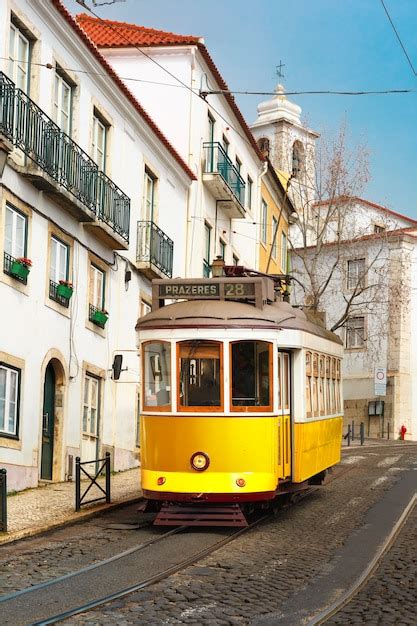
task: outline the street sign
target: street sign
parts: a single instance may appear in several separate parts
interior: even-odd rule
[[[387,371],[385,367],[376,367],[374,375],[374,388],[375,396],[386,396],[387,375]]]

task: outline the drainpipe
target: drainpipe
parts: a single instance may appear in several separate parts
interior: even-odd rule
[[[192,234],[192,218],[191,214],[192,208],[192,190],[193,186],[200,184],[199,178],[197,181],[192,181],[187,193],[187,214],[185,240],[184,277],[188,276],[190,248],[190,238]],[[193,155],[192,140],[192,127],[193,101],[194,95],[190,90],[189,95],[189,111],[188,134],[188,164],[191,170],[194,171],[192,160]],[[195,56],[196,52],[194,47],[191,51],[191,69],[190,74],[191,90],[192,90],[194,86],[195,67],[196,63]]]

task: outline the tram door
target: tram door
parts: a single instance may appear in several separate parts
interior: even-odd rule
[[[289,352],[278,351],[278,356],[278,445],[278,473],[281,478],[291,477],[291,408],[290,404],[291,396],[291,356]]]

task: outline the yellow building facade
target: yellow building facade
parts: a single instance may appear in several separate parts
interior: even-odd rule
[[[295,211],[287,194],[286,189],[289,179],[275,171],[268,160],[266,173],[261,177],[261,200],[259,234],[259,271],[272,274],[285,274],[289,272],[288,260],[289,244],[288,240],[289,222],[289,216]]]

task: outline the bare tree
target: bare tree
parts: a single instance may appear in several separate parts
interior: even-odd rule
[[[321,140],[314,162],[290,183],[293,202],[297,209],[299,219],[291,228],[291,245],[292,273],[295,281],[294,294],[295,304],[306,304],[315,312],[326,311],[328,326],[334,331],[349,324],[349,319],[354,315],[375,314],[385,308],[388,301],[388,280],[389,246],[390,236],[397,226],[388,212],[379,211],[377,224],[371,219],[359,200],[369,179],[368,152],[363,145],[352,151],[347,148],[346,130],[343,126],[332,142]]]

